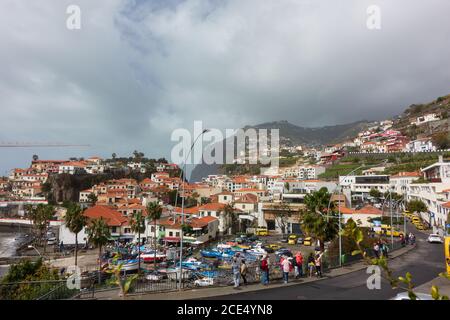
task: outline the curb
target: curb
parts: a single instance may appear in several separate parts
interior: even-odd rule
[[[313,283],[324,280],[328,279],[332,279],[365,269],[368,266],[364,264],[362,267],[358,267],[354,270],[340,274],[332,276],[323,276],[322,278],[318,278],[310,281],[304,282],[295,282],[293,281],[287,284],[283,284],[279,283],[276,285],[269,287],[263,287],[258,289],[245,291],[247,293],[265,290],[269,289],[287,287],[297,285],[304,285],[309,283]],[[405,254],[416,248],[417,244],[409,247],[408,249],[394,257],[388,260],[392,260],[404,255]],[[225,293],[227,294],[213,295],[208,295],[212,297],[229,296],[235,294],[233,293]],[[362,261],[358,261],[353,264],[360,263],[365,263]],[[202,299],[206,299],[204,298],[194,298],[193,300]],[[335,268],[331,270],[339,269],[340,268]],[[182,299],[185,300],[190,300],[192,299]]]

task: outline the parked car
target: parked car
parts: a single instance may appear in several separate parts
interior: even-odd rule
[[[438,243],[443,244],[443,240],[442,237],[441,237],[437,234],[430,234],[427,240],[430,243]]]
[[[303,242],[303,245],[307,246],[311,246],[312,244],[312,238],[310,237],[306,237]]]
[[[288,244],[293,245],[295,245],[297,242],[297,240],[299,236],[295,234],[291,234],[290,236],[289,234],[288,240]]]
[[[48,238],[47,241],[47,245],[53,245],[57,244],[57,240],[56,237],[50,237],[52,238]]]
[[[408,292],[404,292],[398,294],[390,300],[411,300],[408,294]],[[431,295],[427,294],[419,293],[415,293],[417,298],[417,300],[434,300]]]
[[[291,257],[293,256],[292,252],[288,249],[286,248],[282,248],[280,249],[276,251],[275,250],[275,254],[279,257],[285,255]]]
[[[257,228],[257,231],[256,229],[255,235],[260,236],[268,236],[268,229],[266,228]]]
[[[275,250],[272,248],[267,246],[263,246],[260,248],[264,249],[267,253],[274,253]]]

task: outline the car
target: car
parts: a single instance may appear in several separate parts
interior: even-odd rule
[[[268,236],[268,232],[267,228],[258,228],[255,233],[255,235],[260,236]]]
[[[307,246],[311,246],[312,244],[312,238],[310,237],[306,237],[303,242],[303,245]]]
[[[419,217],[415,216],[411,218],[411,220],[413,223],[416,222],[420,222],[421,220]]]
[[[249,237],[248,240],[252,242],[255,242],[259,240],[259,237],[255,235],[253,235]]]
[[[57,241],[56,237],[50,237],[52,238],[48,238],[47,241],[47,245],[54,245],[58,242]]]
[[[282,248],[274,252],[278,256],[283,256],[283,255],[291,257],[293,256],[292,252],[288,249],[286,248]]]
[[[392,232],[394,237],[400,237],[402,234],[404,237],[404,233],[400,231],[396,230],[392,230],[394,231]],[[385,236],[391,236],[391,230],[387,230],[385,234],[387,235]]]
[[[427,240],[430,243],[438,243],[443,244],[443,240],[442,237],[437,234],[430,234]]]
[[[263,249],[268,253],[274,253],[275,250],[270,247],[266,246],[261,246],[262,250]]]
[[[265,246],[274,250],[278,250],[282,248],[280,245],[276,244],[268,244]]]
[[[303,237],[299,237],[297,240],[297,244],[303,244],[304,240]]]
[[[295,245],[297,243],[298,235],[294,234],[290,234],[292,235],[289,235],[288,240],[288,244],[293,245]]]
[[[390,299],[391,300],[411,300],[411,298],[409,296],[408,292],[403,292],[396,295],[396,296]],[[431,295],[422,293],[415,293],[417,301],[418,300],[434,300]]]

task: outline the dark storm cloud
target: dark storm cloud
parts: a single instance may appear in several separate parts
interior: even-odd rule
[[[74,1],[39,0],[35,1],[5,0],[0,3],[0,91],[2,115],[0,140],[23,141],[60,141],[90,144],[94,147],[82,155],[98,154],[106,156],[112,152],[129,153],[138,148],[150,156],[168,155],[171,147],[170,134],[173,129],[181,127],[192,129],[194,120],[202,120],[207,127],[229,128],[275,120],[286,119],[298,125],[315,126],[349,122],[364,119],[381,119],[400,112],[411,103],[425,102],[450,92],[450,22],[447,18],[450,4],[447,0],[417,1],[327,1],[323,0],[225,1],[176,0],[170,1],[76,1],[82,11],[82,30],[70,31],[65,28],[66,7]],[[366,28],[366,8],[373,3],[381,8],[381,30],[371,31]]]

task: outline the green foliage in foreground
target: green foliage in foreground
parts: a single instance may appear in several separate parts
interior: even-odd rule
[[[0,300],[31,300],[36,299],[54,289],[60,279],[57,270],[51,269],[43,263],[42,259],[35,262],[27,261],[22,261],[17,264],[12,265],[6,275],[2,280],[0,284]],[[29,283],[33,281],[44,281],[41,283]]]

